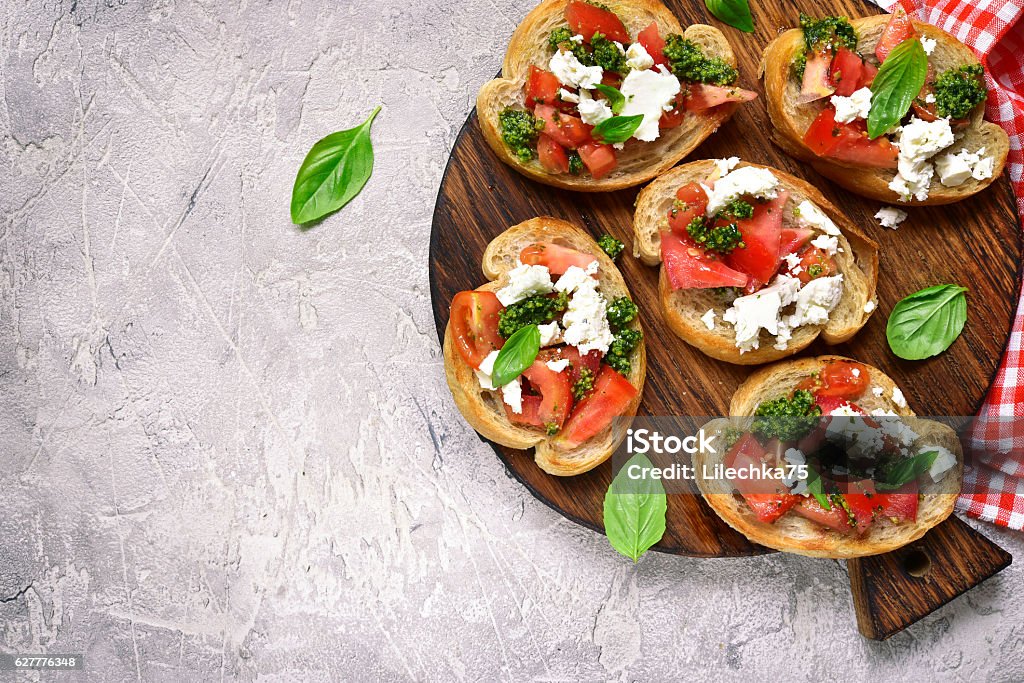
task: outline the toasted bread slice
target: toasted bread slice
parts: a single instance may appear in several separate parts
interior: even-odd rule
[[[568,448],[560,444],[557,436],[551,437],[541,431],[514,424],[508,420],[499,393],[482,390],[472,367],[466,363],[454,346],[450,322],[445,329],[443,352],[447,381],[457,406],[471,426],[487,439],[512,448],[523,449],[534,447],[536,463],[547,473],[563,476],[577,475],[596,467],[608,459],[625,436],[629,420],[615,420],[605,431],[575,448]],[[594,255],[599,261],[598,277],[600,291],[610,301],[621,296],[629,296],[629,291],[617,267],[589,235],[566,221],[549,217],[537,217],[511,227],[493,239],[485,250],[482,267],[484,275],[491,281],[476,289],[495,292],[508,284],[507,272],[516,267],[520,251],[535,242],[551,242]],[[645,344],[642,338],[632,358],[632,367],[627,379],[637,390],[637,395],[624,413],[624,417],[634,417],[640,401],[646,374]],[[634,319],[629,326],[641,330],[639,321]]]
[[[712,290],[689,289],[673,290],[663,267],[659,279],[660,298],[667,322],[676,334],[711,357],[732,363],[745,365],[762,364],[793,355],[809,345],[820,335],[829,344],[838,344],[848,340],[866,324],[874,308],[867,303],[875,303],[878,271],[878,245],[865,235],[815,188],[806,182],[774,168],[769,168],[791,195],[784,210],[783,225],[795,225],[794,208],[807,199],[829,217],[843,233],[838,239],[841,250],[835,257],[839,273],[844,275],[844,290],[842,298],[825,325],[805,326],[796,328],[786,350],[776,349],[767,333],[763,331],[759,348],[741,354],[735,343],[735,334],[732,326],[721,320],[728,305]],[[663,175],[642,190],[637,199],[634,220],[634,255],[650,266],[661,263],[660,244],[661,231],[667,229],[667,217],[679,187],[688,183],[704,181],[717,167],[712,159],[683,164]],[[716,313],[716,327],[710,331],[701,319],[709,309]],[[759,165],[741,162],[737,168]]]
[[[519,161],[502,139],[499,116],[506,107],[525,107],[524,88],[531,64],[547,70],[551,54],[548,47],[548,38],[553,29],[565,25],[564,10],[570,0],[544,0],[528,14],[512,35],[503,64],[501,77],[486,83],[478,93],[477,113],[484,137],[501,160],[521,173],[539,182],[561,188],[585,192],[607,192],[634,186],[651,179],[670,168],[687,155],[733,115],[738,104],[727,103],[704,112],[687,115],[680,126],[662,131],[657,141],[630,144],[618,154],[618,167],[600,180],[568,174],[553,174],[546,171],[536,158],[526,163]],[[618,15],[632,36],[657,21],[662,37],[672,32],[698,43],[708,57],[719,57],[735,67],[737,63],[732,48],[722,33],[711,26],[696,24],[684,30],[669,9],[656,0],[609,0],[605,5]]]
[[[882,396],[875,397],[870,391],[856,402],[867,411],[878,409],[892,411],[903,417],[906,424],[919,436],[912,448],[937,445],[946,448],[957,457],[957,465],[939,482],[922,485],[917,520],[913,523],[895,523],[877,518],[863,538],[848,537],[795,514],[787,513],[772,524],[761,522],[740,495],[735,493],[728,481],[703,477],[704,467],[710,469],[724,458],[725,453],[699,453],[694,455],[698,486],[707,502],[724,521],[755,543],[779,550],[813,557],[846,558],[860,557],[888,552],[918,539],[952,513],[961,485],[963,470],[963,453],[956,432],[944,424],[915,417],[909,408],[895,404],[891,399],[895,383],[878,369],[868,366],[871,377],[871,386],[883,388]],[[788,395],[800,381],[840,356],[823,356],[783,362],[761,369],[749,377],[734,394],[730,407],[730,416],[751,416],[761,402]],[[718,419],[703,427],[706,434],[723,434],[730,424],[730,420]]]
[[[817,171],[852,192],[875,200],[910,205],[938,205],[956,202],[978,193],[1001,175],[1009,148],[1008,134],[999,126],[984,120],[985,106],[982,102],[970,114],[970,125],[951,150],[965,148],[973,152],[984,146],[994,160],[993,178],[982,180],[969,179],[957,187],[946,187],[935,178],[932,182],[927,200],[900,201],[899,195],[887,187],[896,175],[896,170],[865,167],[819,157],[803,142],[803,136],[811,124],[828,102],[828,98],[805,105],[797,105],[801,84],[791,76],[791,66],[795,57],[804,44],[803,32],[799,29],[792,29],[781,34],[765,48],[760,67],[761,75],[764,79],[768,111],[774,127],[773,141],[790,155],[807,162]],[[928,59],[937,74],[950,68],[979,63],[973,52],[953,36],[934,26],[914,20],[914,26],[920,36],[937,40],[937,46]],[[890,15],[878,15],[872,17],[850,20],[859,38],[857,51],[862,55],[873,54]]]

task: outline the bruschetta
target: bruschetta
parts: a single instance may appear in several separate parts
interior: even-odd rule
[[[1009,147],[1008,135],[1000,126],[984,120],[987,91],[981,64],[971,50],[951,35],[934,26],[909,18],[900,8],[893,14],[857,19],[800,16],[800,28],[783,32],[765,48],[761,65],[769,114],[774,127],[774,141],[789,154],[810,163],[815,170],[855,193],[884,202],[923,205],[946,204],[962,200],[984,189],[1002,173]],[[912,57],[923,70],[921,59],[927,59],[927,72],[917,71],[925,82],[915,97],[911,91],[898,109],[906,114],[885,131],[881,125],[870,137],[867,122],[874,109],[892,107],[893,82],[905,78],[896,72],[907,71]],[[889,55],[898,55],[899,67],[884,68]],[[880,68],[887,73],[876,81]]]
[[[624,437],[630,420],[637,412],[646,372],[646,354],[637,309],[613,260],[585,232],[564,221],[541,216],[509,228],[490,243],[483,256],[483,273],[490,281],[477,289],[460,292],[453,299],[443,345],[446,377],[455,402],[467,421],[485,438],[514,449],[534,448],[537,465],[553,475],[577,475],[604,463]],[[504,367],[503,355],[516,355],[522,372],[513,378],[494,369]],[[523,348],[518,337],[532,337],[534,345]]]
[[[896,384],[878,369],[837,355],[781,362],[756,372],[735,391],[730,407],[730,419],[719,419],[705,426],[705,436],[714,435],[720,444],[694,455],[698,485],[707,502],[723,520],[754,542],[775,549],[814,557],[851,558],[889,552],[917,539],[952,513],[961,483],[964,457],[956,431],[938,422],[916,418]],[[759,480],[749,472],[773,473]]]
[[[545,184],[578,191],[612,191],[640,184],[673,166],[731,117],[738,103],[756,98],[756,93],[739,88],[735,54],[722,33],[711,26],[693,25],[684,30],[671,12],[658,0],[609,0],[608,4],[570,0],[545,0],[529,13],[512,35],[500,77],[483,85],[477,99],[477,112],[483,135],[500,159],[524,175]]]
[[[847,341],[865,324],[875,309],[878,268],[877,245],[863,234],[810,184],[776,169],[743,162],[734,157],[726,160],[706,160],[680,165],[648,185],[638,196],[634,220],[634,254],[648,265],[661,265],[659,286],[662,309],[670,327],[679,336],[711,357],[737,364],[761,364],[795,354],[821,336],[829,345]]]

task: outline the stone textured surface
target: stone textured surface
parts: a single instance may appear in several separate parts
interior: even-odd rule
[[[562,519],[517,485],[459,417],[447,393],[429,304],[426,261],[431,209],[447,154],[480,86],[497,68],[505,41],[533,0],[326,2],[65,1],[4,5],[0,13],[0,487],[0,651],[86,652],[88,680],[311,679],[626,679],[794,677],[931,678],[1014,680],[1024,679],[1024,571],[1018,565],[884,645],[857,637],[843,566],[793,557],[710,561],[651,555],[634,567],[610,551],[604,538]],[[378,102],[385,106],[373,129],[378,165],[364,193],[342,212],[307,232],[290,225],[287,212],[293,173],[313,140],[356,123]],[[1022,558],[1021,536],[984,529]]]

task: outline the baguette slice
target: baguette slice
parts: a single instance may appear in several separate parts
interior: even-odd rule
[[[514,424],[508,420],[499,393],[482,390],[472,367],[466,363],[454,346],[450,322],[445,329],[443,352],[447,382],[457,406],[470,425],[486,439],[516,449],[535,448],[535,459],[539,467],[550,474],[564,476],[581,474],[599,465],[609,458],[625,436],[629,420],[616,420],[601,434],[575,448],[561,447],[557,436],[551,437],[537,430]],[[485,250],[482,267],[484,275],[491,281],[476,289],[495,292],[508,284],[507,272],[515,267],[522,249],[536,242],[552,242],[594,255],[599,261],[598,277],[600,290],[609,301],[621,296],[629,296],[629,291],[617,267],[589,235],[566,221],[550,217],[537,217],[511,227],[493,239]],[[633,356],[631,373],[626,377],[637,390],[637,396],[624,412],[624,417],[635,417],[646,375],[645,343],[642,338]],[[641,329],[638,319],[628,325],[635,329]]]
[[[544,169],[536,158],[527,163],[520,162],[502,140],[498,115],[507,107],[525,107],[524,88],[531,64],[547,70],[550,57],[548,39],[552,30],[565,25],[564,10],[570,0],[544,0],[528,14],[512,35],[503,64],[501,77],[484,84],[477,97],[477,113],[484,137],[501,160],[519,172],[539,182],[556,187],[585,192],[607,192],[634,186],[649,180],[670,168],[687,155],[733,115],[737,103],[723,104],[703,113],[687,115],[679,127],[661,131],[661,136],[654,142],[632,143],[618,153],[618,167],[600,180],[566,174],[551,174]],[[662,36],[672,33],[680,34],[700,45],[708,57],[719,57],[735,67],[737,63],[732,48],[722,33],[711,26],[696,24],[684,30],[669,9],[656,0],[610,0],[606,5],[620,17],[630,34],[634,35],[656,21]]]
[[[817,171],[852,192],[875,200],[910,205],[938,205],[956,202],[976,194],[992,183],[1002,173],[1009,148],[1008,135],[999,125],[984,120],[985,106],[982,102],[970,113],[970,124],[964,135],[950,150],[965,148],[973,152],[982,147],[995,159],[993,178],[979,181],[972,178],[957,187],[945,187],[934,177],[927,200],[920,201],[915,198],[904,202],[888,186],[896,174],[896,170],[865,167],[819,157],[802,141],[805,132],[829,100],[825,99],[806,105],[796,105],[801,84],[790,76],[793,59],[804,44],[802,29],[792,29],[781,34],[765,48],[760,67],[760,75],[764,78],[768,112],[774,127],[773,141],[787,153],[810,164]],[[950,68],[979,63],[973,52],[953,36],[934,26],[914,20],[913,24],[919,35],[937,40],[937,46],[928,60],[938,74]],[[890,15],[878,15],[866,18],[850,20],[859,38],[857,52],[863,56],[873,54]]]
[[[736,364],[747,365],[762,364],[793,355],[810,345],[820,334],[827,344],[839,344],[852,338],[867,322],[872,313],[864,310],[869,301],[875,304],[878,269],[878,245],[865,235],[815,188],[808,183],[784,172],[769,168],[790,193],[783,219],[783,225],[795,224],[794,208],[805,200],[810,200],[840,228],[839,246],[844,250],[835,256],[838,270],[844,277],[844,290],[842,298],[825,325],[799,327],[795,330],[786,350],[778,350],[767,333],[762,330],[759,348],[741,354],[735,343],[734,328],[721,319],[728,306],[713,290],[688,289],[673,290],[663,267],[659,279],[660,300],[668,325],[680,338],[714,358]],[[650,266],[661,263],[660,244],[661,231],[667,228],[667,216],[679,187],[690,182],[704,181],[717,167],[712,159],[683,164],[663,175],[642,190],[637,199],[634,220],[634,255]],[[710,308],[716,313],[715,329],[709,330],[701,319]],[[741,162],[736,168],[758,165]]]
[[[956,432],[944,424],[915,417],[909,408],[896,405],[891,399],[896,384],[877,368],[868,366],[872,387],[881,387],[884,393],[878,398],[869,391],[856,402],[865,410],[883,409],[896,412],[919,437],[912,448],[933,445],[941,445],[957,456],[957,465],[939,482],[922,486],[920,491],[925,497],[920,501],[916,523],[894,524],[877,518],[863,538],[848,537],[792,513],[787,513],[773,524],[761,522],[740,495],[733,492],[730,482],[702,477],[704,466],[710,467],[723,460],[725,453],[712,454],[703,452],[694,455],[698,486],[707,502],[722,519],[753,542],[778,550],[814,557],[841,558],[861,557],[888,552],[918,539],[952,513],[960,489],[963,471],[963,453]],[[751,416],[761,402],[788,395],[802,379],[819,370],[828,362],[842,358],[838,356],[823,356],[783,362],[761,369],[749,377],[736,391],[730,405],[730,416]],[[705,426],[705,434],[723,434],[731,421],[719,418]]]

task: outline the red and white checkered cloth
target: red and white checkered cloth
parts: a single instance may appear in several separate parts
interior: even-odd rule
[[[1024,94],[1024,21],[1017,22],[1024,13],[1024,0],[874,0],[888,11],[900,5],[913,17],[939,27],[958,38],[975,52],[985,66],[989,90],[986,117],[1002,126],[1009,133],[1010,149],[1007,166],[1017,200],[1019,213],[1024,216]],[[1024,295],[1022,291],[1006,353],[989,394],[970,432],[974,456],[965,475],[964,486],[957,508],[970,516],[1018,530],[1024,529]]]

